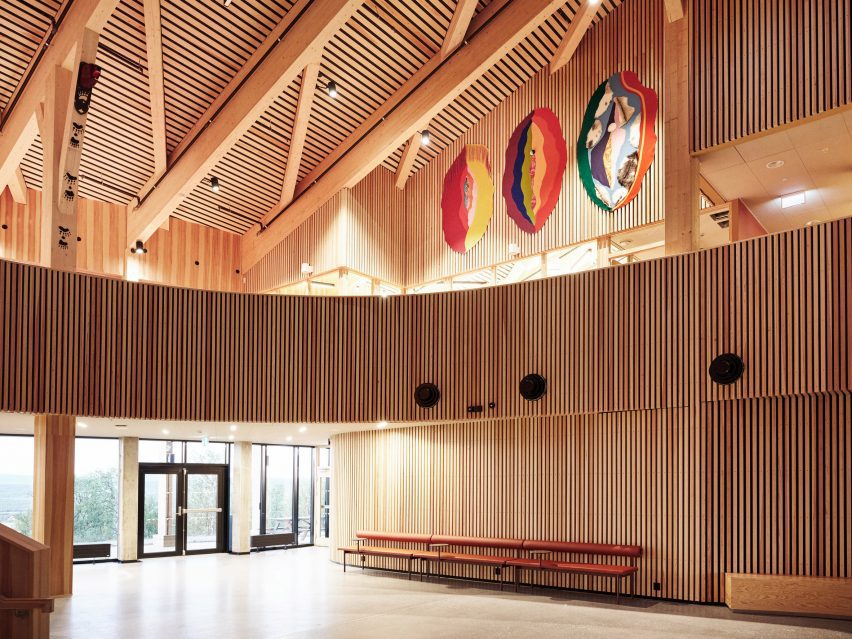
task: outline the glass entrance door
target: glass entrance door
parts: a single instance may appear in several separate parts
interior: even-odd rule
[[[139,525],[139,557],[171,556],[225,551],[226,493],[226,466],[193,464],[140,464]]]

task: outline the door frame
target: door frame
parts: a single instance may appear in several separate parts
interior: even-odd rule
[[[227,541],[229,537],[229,464],[181,463],[139,463],[137,541],[137,555],[140,559],[149,558],[221,553],[227,552]],[[144,479],[146,472],[152,474],[174,474],[178,475],[177,488],[177,506],[182,510],[186,508],[188,475],[193,474],[219,474],[219,495],[218,506],[221,510],[218,519],[216,547],[212,549],[186,550],[187,535],[185,513],[179,512],[175,523],[175,551],[144,553],[144,512],[145,484]]]

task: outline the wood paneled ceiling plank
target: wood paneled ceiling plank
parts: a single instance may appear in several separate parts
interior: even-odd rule
[[[459,46],[463,41],[478,4],[478,0],[458,0],[455,10],[441,48],[441,56],[445,57]]]
[[[445,108],[498,61],[529,35],[565,3],[561,0],[526,0],[522,3],[509,3],[469,39],[463,55],[452,55],[438,63],[434,57],[398,91],[364,122],[341,148],[345,149],[327,158],[313,183],[310,174],[300,184],[311,181],[293,202],[276,217],[271,225],[262,232],[260,225],[255,225],[241,241],[242,264],[245,271],[257,263],[263,256],[307,219],[335,193],[357,182],[382,162],[426,123]]]
[[[14,172],[8,186],[13,199],[18,204],[27,204],[27,185],[20,167],[19,165]]]
[[[146,57],[148,65],[148,77],[152,127],[152,133],[154,157],[154,170],[153,179],[157,179],[166,169],[167,155],[166,142],[166,122],[163,65],[162,32],[160,0],[144,0],[144,11],[146,42]]]
[[[128,215],[128,240],[147,239],[180,204],[188,194],[226,154],[253,125],[309,62],[318,60],[326,43],[354,13],[361,4],[360,0],[328,0],[321,3],[308,3],[301,13],[288,12],[285,18],[286,28],[275,27],[275,38],[255,68],[237,75],[240,81],[206,127],[199,131],[192,144],[183,145],[181,153],[175,156],[168,170],[135,211]]]
[[[559,46],[550,61],[549,70],[551,74],[564,66],[572,58],[596,14],[599,4],[599,0],[583,0],[574,16]]]
[[[34,69],[26,85],[20,93],[11,111],[4,114],[0,136],[0,186],[9,182],[38,134],[36,111],[43,99],[48,80],[55,67],[73,64],[75,59],[73,53],[78,46],[86,29],[99,34],[120,0],[76,0],[71,6],[59,26],[48,48]]]

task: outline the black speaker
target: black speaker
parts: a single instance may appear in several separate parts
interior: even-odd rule
[[[520,393],[523,398],[529,401],[535,401],[540,399],[546,392],[546,380],[541,375],[535,374],[528,374],[520,381],[519,388]]]
[[[708,371],[711,379],[717,384],[728,385],[733,383],[740,379],[744,371],[744,364],[742,360],[738,355],[731,353],[725,353],[716,357],[711,363]]]
[[[439,401],[441,396],[439,388],[435,384],[426,382],[421,384],[415,389],[414,398],[417,405],[423,408],[430,408],[436,405]]]

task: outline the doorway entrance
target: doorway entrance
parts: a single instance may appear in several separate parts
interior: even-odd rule
[[[210,464],[168,464],[150,463],[140,465],[138,550],[140,558],[223,552],[226,550],[227,492],[227,466]]]

